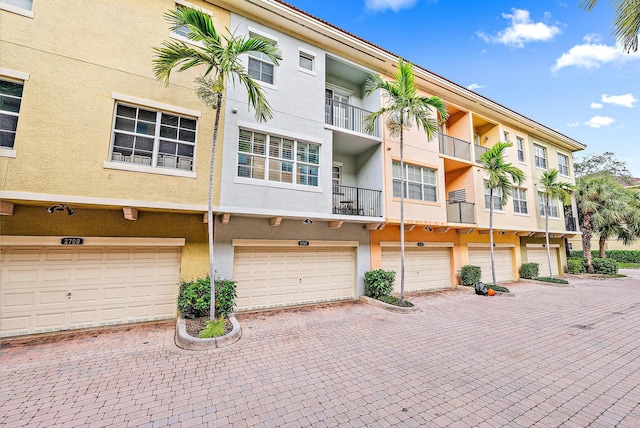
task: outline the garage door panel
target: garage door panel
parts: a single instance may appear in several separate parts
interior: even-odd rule
[[[35,315],[35,331],[51,331],[59,329],[66,324],[65,319],[65,314],[60,312],[53,313],[41,313]]]
[[[37,306],[65,305],[69,299],[67,295],[68,292],[66,288],[64,290],[60,289],[56,290],[46,290],[35,293],[38,297],[37,302]]]
[[[448,288],[452,287],[451,280],[451,267],[450,250],[447,248],[413,248],[405,248],[405,292]],[[396,272],[396,280],[394,286],[394,292],[399,293],[401,286],[401,253],[399,248],[383,248],[382,255],[382,268],[386,270],[392,270]]]
[[[527,258],[529,262],[534,262],[539,264],[539,276],[547,276],[549,271],[547,252],[546,248],[527,248]],[[551,261],[552,271],[554,275],[559,275],[558,262],[557,258],[558,252],[558,248],[550,248],[551,256]]]
[[[35,300],[34,293],[26,291],[22,292],[6,292],[3,297],[2,307],[6,309],[21,308],[26,308],[30,307],[34,304]]]
[[[36,281],[38,276],[38,272],[30,270],[17,268],[7,268],[4,272],[1,277],[2,281],[0,284],[4,289],[4,287],[11,288],[22,288],[23,284],[27,284],[32,283]]]
[[[56,248],[52,248],[45,252],[45,256],[44,261],[73,261],[73,249]]]
[[[498,282],[513,281],[513,253],[512,248],[494,248],[494,256],[496,272],[496,279]],[[491,265],[491,257],[489,248],[469,248],[469,264],[481,267],[481,280],[486,283],[492,283],[493,279]]]

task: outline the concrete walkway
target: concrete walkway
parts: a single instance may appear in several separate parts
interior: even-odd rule
[[[226,427],[368,426],[545,427],[639,427],[640,419],[640,274],[631,279],[571,279],[573,288],[526,283],[509,286],[517,297],[478,297],[468,289],[410,296],[423,310],[411,315],[394,314],[360,302],[238,316],[244,336],[228,348],[198,352],[178,350],[172,343],[174,325],[167,323],[57,337],[58,341],[8,342],[0,354],[0,427],[34,426],[203,426]]]

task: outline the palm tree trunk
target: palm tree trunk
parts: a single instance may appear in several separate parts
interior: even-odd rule
[[[552,278],[553,276],[551,265],[551,261],[549,237],[549,229],[548,225],[549,215],[549,195],[545,195],[545,237],[547,254],[549,271],[549,278]]]
[[[603,260],[606,256],[605,248],[606,238],[604,235],[600,235],[599,240],[599,257]]]
[[[582,234],[582,239],[583,255],[587,263],[587,269],[588,273],[594,273],[593,262],[592,264],[591,243],[592,234],[591,219],[591,214],[585,213],[583,216],[583,223],[581,227]]]
[[[222,94],[219,94],[216,110],[214,125],[209,174],[208,205],[207,209],[208,221],[208,234],[209,256],[209,268],[211,301],[210,306],[210,319],[215,320],[215,279],[214,256],[214,238],[213,195],[213,188],[214,176],[215,158],[221,106],[222,102]]]
[[[490,252],[491,264],[493,284],[495,285],[497,284],[495,268],[494,246],[493,229],[493,194],[494,190],[492,187],[490,190],[490,220],[489,224],[490,230]]]
[[[404,112],[401,110],[400,119],[400,158],[401,178],[402,188],[401,188],[400,224],[401,257],[401,293],[400,300],[404,302],[405,280],[405,240],[404,217],[404,192],[406,187],[403,155],[403,120]]]

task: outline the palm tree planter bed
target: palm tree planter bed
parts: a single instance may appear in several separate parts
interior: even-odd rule
[[[187,325],[186,320],[180,317],[177,320],[176,327],[175,342],[178,347],[189,350],[200,350],[213,349],[229,345],[240,339],[242,332],[239,324],[234,315],[229,315],[228,320],[232,327],[231,331],[228,334],[225,327],[225,335],[214,338],[203,339],[196,337],[194,337],[187,333]]]
[[[421,309],[417,306],[413,305],[409,307],[405,307],[397,306],[384,302],[380,300],[369,297],[363,295],[358,299],[363,302],[383,309],[391,312],[400,313],[412,313],[417,312]]]

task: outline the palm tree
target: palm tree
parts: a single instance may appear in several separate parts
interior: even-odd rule
[[[501,197],[501,205],[504,206],[512,192],[513,184],[519,185],[523,182],[525,177],[523,171],[504,160],[504,151],[508,148],[513,146],[513,143],[503,142],[497,142],[493,147],[481,155],[479,163],[483,166],[488,176],[485,185],[489,190],[490,212],[489,228],[490,242],[490,250],[492,273],[493,284],[497,284],[495,268],[493,233],[494,194],[497,192]]]
[[[615,218],[603,218],[599,221],[595,231],[599,236],[599,258],[605,258],[605,248],[606,240],[614,237],[622,241],[624,245],[629,245],[640,237],[640,193],[628,189],[620,188],[616,188],[616,194],[612,196],[622,205],[618,211],[612,213],[610,210],[605,211],[604,215],[609,215],[614,214]]]
[[[615,7],[615,17],[612,32],[613,36],[621,42],[624,50],[628,53],[632,52],[637,52],[638,48],[638,34],[640,30],[640,2],[637,0],[610,0],[611,5]],[[582,0],[581,7],[590,12],[594,7],[598,0]]]
[[[549,272],[549,277],[552,278],[553,274],[551,266],[551,256],[549,240],[549,228],[548,226],[549,220],[550,200],[557,200],[561,201],[563,205],[569,205],[571,202],[571,192],[575,190],[575,187],[569,183],[558,181],[558,177],[559,171],[556,169],[552,169],[544,172],[540,178],[539,183],[544,189],[539,192],[544,196],[545,208],[545,237],[548,260]]]
[[[213,188],[215,159],[220,115],[226,86],[229,81],[234,83],[238,82],[245,87],[248,93],[248,101],[255,111],[256,120],[261,122],[274,117],[261,88],[247,72],[239,59],[240,55],[252,52],[263,53],[277,66],[282,57],[273,44],[265,39],[246,36],[238,38],[234,35],[222,36],[217,32],[210,16],[200,10],[187,8],[178,8],[165,14],[172,31],[188,28],[187,38],[196,43],[188,44],[177,41],[164,41],[161,48],[154,48],[156,55],[153,61],[153,68],[156,78],[163,81],[168,85],[171,73],[175,68],[180,72],[199,66],[204,69],[203,75],[196,80],[197,88],[196,92],[203,102],[216,111],[215,116],[209,173],[208,220],[209,272],[211,291],[210,319],[215,319],[215,281],[213,231]]]
[[[394,81],[388,81],[376,74],[370,75],[365,84],[365,95],[370,95],[381,89],[385,105],[378,111],[369,114],[364,118],[365,129],[368,133],[372,134],[379,117],[385,117],[387,128],[391,136],[400,136],[400,164],[402,189],[400,195],[400,230],[401,252],[401,301],[404,301],[405,267],[404,226],[404,201],[405,193],[403,131],[410,128],[414,121],[418,128],[424,129],[428,142],[438,133],[439,120],[444,122],[448,117],[446,107],[440,98],[436,96],[428,97],[419,96],[412,64],[405,62],[399,57],[397,70]]]

